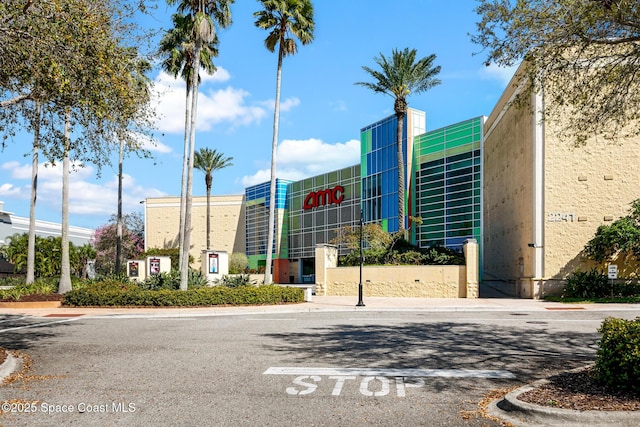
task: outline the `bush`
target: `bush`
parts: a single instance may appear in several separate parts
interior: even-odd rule
[[[606,318],[598,331],[603,334],[599,346],[594,371],[594,375],[597,381],[606,386],[619,390],[640,393],[640,350],[640,316],[633,320],[629,320],[613,318]]]
[[[238,274],[245,273],[248,268],[248,259],[246,255],[242,253],[232,253],[229,260],[229,274]]]
[[[128,285],[107,283],[71,291],[65,294],[63,304],[70,306],[122,306],[187,307],[224,305],[246,305],[296,303],[304,301],[304,293],[302,289],[270,285],[266,285],[255,287],[244,286],[235,288],[220,286],[189,289],[185,291],[165,289],[157,290],[142,289],[134,284]]]
[[[576,271],[568,276],[563,293],[563,298],[577,298],[592,299],[613,297],[626,297],[640,295],[640,286],[637,282],[629,281],[615,281],[612,285],[607,275],[600,272],[595,268],[587,272]]]
[[[580,271],[576,271],[570,274],[567,278],[563,293],[563,297],[570,298],[600,298],[611,295],[611,286],[609,282],[608,276],[601,273],[594,268],[587,272]]]
[[[249,274],[241,275],[223,275],[221,279],[217,279],[213,282],[217,285],[225,286],[231,288],[236,288],[240,286],[251,286],[256,284],[255,281],[251,281]]]
[[[365,265],[463,265],[465,262],[463,254],[454,250],[442,247],[432,247],[424,249],[414,246],[403,240],[399,240],[389,248],[382,248],[382,247],[366,249],[363,252]],[[359,249],[339,258],[339,266],[355,266],[359,265]]]
[[[18,300],[21,296],[26,295],[42,294],[43,295],[57,293],[58,283],[58,279],[39,279],[28,285],[23,280],[19,283],[16,283],[12,289],[0,290],[0,299],[9,299]]]
[[[148,276],[144,282],[139,283],[139,287],[142,289],[151,290],[160,290],[165,289],[172,290],[176,290],[180,289],[180,271],[176,269],[173,269],[169,272],[163,272],[154,275]],[[205,286],[208,284],[207,280],[200,270],[188,269],[188,288],[195,288]]]

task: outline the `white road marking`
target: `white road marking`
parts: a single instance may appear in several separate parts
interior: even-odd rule
[[[262,374],[269,375],[321,376],[353,376],[376,377],[435,377],[458,378],[484,378],[512,379],[516,376],[509,371],[503,370],[484,370],[462,369],[395,369],[391,368],[387,369],[371,368],[324,368],[302,367],[270,367]]]

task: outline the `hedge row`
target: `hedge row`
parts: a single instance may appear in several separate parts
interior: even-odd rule
[[[255,286],[245,286],[234,288],[219,286],[182,290],[146,290],[130,285],[117,288],[112,286],[98,287],[89,287],[71,291],[66,293],[63,301],[64,305],[77,307],[84,306],[102,307],[107,306],[187,307],[226,305],[253,305],[291,303],[304,302],[304,291],[298,288],[284,287],[272,285]]]
[[[601,383],[615,389],[634,392],[640,395],[640,339],[640,316],[634,320],[629,320],[614,318],[606,318],[599,330],[602,335],[597,355],[594,372],[597,380]]]

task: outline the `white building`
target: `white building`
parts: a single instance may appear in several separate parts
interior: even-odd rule
[[[29,229],[29,218],[17,216],[10,212],[4,210],[4,202],[0,200],[0,246],[4,245],[10,237],[17,233],[18,234],[28,233]],[[82,246],[89,243],[94,232],[94,230],[86,228],[71,226],[69,228],[69,239],[72,244],[76,246]],[[36,220],[36,235],[45,238],[51,236],[56,237],[61,236],[61,224],[51,222]]]

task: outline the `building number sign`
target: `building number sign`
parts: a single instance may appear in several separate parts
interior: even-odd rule
[[[548,215],[548,222],[574,222],[575,220],[575,214],[572,212],[549,212]]]

